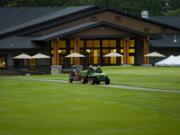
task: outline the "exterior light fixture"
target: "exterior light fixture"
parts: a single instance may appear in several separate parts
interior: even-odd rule
[[[9,45],[12,47],[15,45],[12,43]]]
[[[104,27],[100,27],[100,30],[104,30],[105,28]]]
[[[176,43],[177,43],[177,38],[175,33],[173,42]]]
[[[86,52],[90,53],[92,51],[89,49],[87,49]]]
[[[58,49],[58,53],[61,53],[63,51],[59,50]]]

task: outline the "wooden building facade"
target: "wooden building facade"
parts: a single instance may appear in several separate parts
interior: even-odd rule
[[[173,39],[174,35],[179,39],[180,28],[158,22],[148,19],[140,18],[136,17],[109,9],[104,9],[94,6],[82,6],[80,7],[71,7],[51,12],[34,19],[12,26],[2,30],[0,28],[0,67],[5,68],[14,67],[18,64],[14,61],[12,57],[20,53],[27,53],[32,55],[38,52],[44,53],[51,56],[52,58],[39,63],[38,64],[48,67],[52,65],[63,65],[64,67],[68,67],[74,64],[78,64],[86,66],[91,65],[114,65],[129,64],[134,65],[149,64],[150,62],[148,58],[143,56],[153,50],[172,50],[170,54],[177,54],[180,48],[180,44],[175,44],[174,50],[169,43],[169,46],[163,46],[155,41],[164,40],[164,35]],[[72,52],[78,52],[86,56],[85,58],[81,58],[75,59],[71,58],[69,59],[64,57]],[[123,57],[117,58],[104,58],[103,55],[111,52],[116,52],[123,55]],[[38,62],[30,62],[33,66]]]

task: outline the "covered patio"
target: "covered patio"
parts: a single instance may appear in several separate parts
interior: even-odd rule
[[[136,65],[140,65],[141,63],[148,64],[149,62],[148,58],[143,56],[149,52],[149,37],[144,33],[137,31],[124,27],[106,22],[90,22],[82,24],[73,26],[63,30],[58,31],[33,39],[33,41],[40,42],[40,41],[47,42],[51,42],[52,65],[63,65],[64,67],[68,67],[71,65],[75,64],[75,59],[73,58],[68,59],[64,57],[74,52],[77,52],[86,56],[85,58],[76,58],[77,64],[84,65],[82,66],[87,66],[91,64],[94,65],[118,65],[125,64]],[[115,52],[119,53],[123,55],[123,57],[110,57],[112,58],[102,57],[111,52]]]

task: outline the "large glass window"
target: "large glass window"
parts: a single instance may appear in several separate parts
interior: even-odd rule
[[[129,40],[129,47],[128,54],[129,52],[128,60],[128,64],[135,64],[135,41],[136,40],[133,39]]]
[[[128,41],[129,43],[128,51],[127,49],[129,55],[128,56],[127,60],[127,64],[134,64],[135,62],[135,40],[133,39],[131,39]],[[121,40],[120,47],[120,52],[123,56],[125,52],[123,51],[125,51],[124,48],[124,44],[123,40]],[[124,59],[123,61],[123,57],[121,57],[121,62],[123,65]]]
[[[102,42],[102,46],[105,47],[111,47],[116,48],[116,40],[103,40]]]
[[[0,68],[6,68],[6,63],[7,65],[6,60],[6,56],[4,55],[0,55]]]
[[[93,50],[88,49],[86,50],[87,56],[87,60],[88,64],[96,64],[94,65],[99,64],[100,64],[100,49],[91,49]]]
[[[62,65],[65,63],[66,50],[64,49],[62,49],[58,51],[59,55],[59,64]]]
[[[117,50],[116,46],[117,46],[116,40],[102,40],[103,54],[104,55],[105,55],[112,52],[116,52],[116,48]],[[116,58],[115,57],[105,58],[104,56],[103,61],[103,63],[106,64],[116,64],[117,62]]]
[[[86,43],[87,48],[99,48],[100,46],[100,40],[87,40]]]
[[[65,40],[61,40],[58,42],[59,48],[66,48],[66,41]]]
[[[84,41],[82,40],[78,40],[78,47],[80,48],[84,48]],[[75,45],[75,40],[71,40],[70,43],[71,50],[72,49],[74,49]]]

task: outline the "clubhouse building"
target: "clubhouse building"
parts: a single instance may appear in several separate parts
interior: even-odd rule
[[[25,66],[35,67],[45,71],[45,72],[49,72],[52,65],[54,66],[61,65],[65,68],[74,64],[75,60],[71,58],[64,57],[74,52],[78,52],[86,56],[85,58],[78,58],[77,63],[84,66],[93,65],[120,65],[124,64],[137,65],[148,64],[152,62],[148,57],[144,57],[145,54],[155,51],[167,56],[171,55],[180,55],[180,17],[152,17],[147,18],[135,17],[128,14],[109,9],[104,9],[94,6],[80,6],[76,7],[58,8],[59,7],[52,8],[48,7],[40,8],[35,7],[29,8],[0,8],[0,72],[15,73],[18,68]],[[40,59],[42,60],[31,59],[25,62],[23,60],[19,60],[12,58],[22,53],[26,53],[30,55],[34,55],[38,53],[42,53],[50,56],[50,59]],[[124,57],[110,58],[106,58],[102,56],[111,52],[116,52],[122,54]]]

